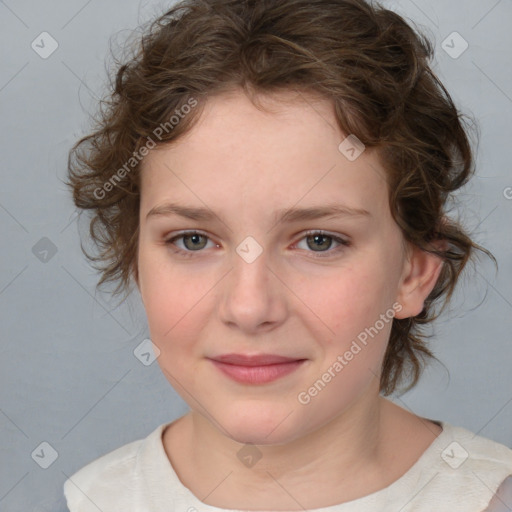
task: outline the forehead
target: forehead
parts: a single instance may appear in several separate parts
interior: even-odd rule
[[[309,203],[340,202],[354,208],[378,207],[387,196],[384,171],[375,152],[365,150],[355,161],[350,161],[340,150],[339,145],[347,136],[338,127],[332,102],[322,96],[290,91],[269,95],[261,95],[256,98],[257,106],[240,90],[213,97],[208,100],[197,123],[180,139],[151,151],[142,163],[142,207],[147,211],[161,201],[177,196],[187,202],[198,204],[198,199],[208,203],[213,201],[218,206],[244,200],[265,201],[265,207],[281,207],[285,204],[292,205],[303,200]]]

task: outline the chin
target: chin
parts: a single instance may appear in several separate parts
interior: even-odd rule
[[[235,441],[244,444],[267,445],[274,445],[285,444],[301,436],[301,433],[297,431],[298,425],[302,424],[296,416],[296,411],[293,411],[284,405],[276,405],[262,404],[258,406],[253,402],[243,406],[236,406],[233,411],[226,414],[230,419],[221,423],[225,428],[224,433],[228,433],[229,437]]]

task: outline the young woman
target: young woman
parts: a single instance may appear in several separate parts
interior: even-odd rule
[[[506,506],[512,472],[512,449],[445,422],[414,415],[385,398],[400,386],[412,387],[421,375],[422,359],[431,355],[420,329],[436,317],[434,309],[449,299],[464,267],[475,250],[483,251],[445,211],[447,198],[469,180],[473,170],[473,156],[464,125],[446,90],[429,68],[432,46],[396,13],[361,0],[187,0],[159,18],[143,36],[138,54],[120,67],[108,105],[96,131],[78,142],[71,154],[69,182],[77,207],[93,211],[91,235],[98,245],[103,266],[101,282],[119,281],[118,293],[134,282],[143,302],[158,363],[167,379],[190,407],[189,412],[174,422],[158,426],[148,437],[123,446],[85,466],[67,480],[64,489],[70,511],[219,511],[223,510],[347,512],[358,511],[484,511]]]

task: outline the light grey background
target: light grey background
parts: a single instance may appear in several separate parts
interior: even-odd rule
[[[85,231],[64,184],[67,152],[76,139],[88,129],[87,113],[95,110],[95,98],[103,93],[110,42],[122,41],[139,23],[162,11],[170,2],[56,0],[50,1],[0,0],[0,94],[1,156],[0,219],[2,246],[0,265],[0,432],[0,507],[1,511],[63,511],[62,485],[67,476],[94,459],[126,443],[146,436],[158,425],[182,415],[187,409],[155,364],[146,367],[134,356],[133,351],[148,335],[144,312],[138,295],[116,309],[108,297],[93,292],[97,277],[81,253],[78,227]],[[415,390],[395,399],[400,405],[429,418],[446,420],[512,447],[512,188],[511,149],[512,141],[512,2],[508,0],[402,0],[383,3],[414,21],[436,41],[436,70],[460,108],[479,120],[481,135],[478,151],[478,176],[458,197],[465,224],[479,242],[494,252],[500,266],[498,275],[486,260],[476,271],[468,267],[450,314],[437,322],[432,346],[445,367],[433,364]],[[440,44],[455,30],[470,44],[467,50],[455,60],[446,53]],[[30,46],[44,30],[58,42],[58,49],[44,60]],[[32,250],[46,236],[58,251],[45,264]],[[33,460],[51,456],[49,447],[37,450],[41,442],[48,442],[59,455],[49,469],[43,469]]]

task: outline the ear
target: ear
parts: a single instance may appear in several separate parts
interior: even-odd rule
[[[402,305],[402,309],[394,315],[396,318],[401,319],[415,316],[420,314],[424,307],[424,302],[434,287],[438,279],[443,267],[443,260],[439,257],[433,254],[427,252],[411,244],[408,244],[408,249],[401,279],[398,290],[397,301]],[[439,240],[430,244],[435,248],[439,250],[446,248],[446,241]]]

